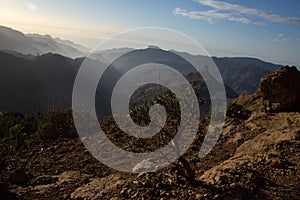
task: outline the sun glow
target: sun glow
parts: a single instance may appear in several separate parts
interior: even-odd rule
[[[94,45],[98,43],[112,35],[122,30],[115,26],[105,24],[101,23],[91,22],[84,20],[58,16],[51,16],[44,14],[38,10],[37,6],[29,2],[24,10],[19,8],[15,9],[7,7],[0,7],[0,25],[7,26],[25,33],[31,33],[48,34],[54,37],[58,37],[73,40],[83,44],[89,47],[94,47]]]

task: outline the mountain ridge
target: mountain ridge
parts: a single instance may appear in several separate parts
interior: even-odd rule
[[[84,56],[85,53],[78,49],[86,49],[80,45],[76,44],[72,42],[53,38],[49,35],[29,34],[25,34],[21,32],[5,26],[0,26],[0,49],[7,50],[15,51],[20,53],[27,54],[37,55],[46,53],[50,52],[64,55],[70,57],[77,57]]]
[[[6,52],[1,51],[0,61],[3,66],[0,70],[2,75],[0,80],[2,87],[0,91],[3,95],[0,101],[0,107],[1,111],[16,111],[28,113],[33,113],[41,111],[53,104],[59,103],[63,106],[70,106],[72,93],[73,84],[78,70],[85,57],[74,59],[63,56],[59,54],[47,53],[39,56],[23,55],[19,53],[10,51]],[[269,72],[255,66],[247,67],[249,66],[235,67],[228,66],[222,68],[219,63],[219,68],[224,81],[227,94],[231,98],[235,98],[238,94],[245,93],[250,93],[257,88],[261,77]],[[161,60],[155,62],[177,67],[180,70],[182,66],[174,61],[172,56],[167,56]],[[156,51],[155,59],[162,51],[167,55],[171,55],[171,52],[159,49],[144,49],[135,51],[137,53],[146,51],[150,53]],[[24,102],[17,98],[15,93],[23,94]],[[106,64],[94,59],[95,65],[103,66]],[[207,86],[197,83],[200,88]],[[201,57],[195,57],[198,59],[201,61]],[[245,77],[240,77],[242,73]],[[253,73],[252,69],[256,69]],[[107,84],[109,86],[109,78]],[[14,110],[12,108],[19,108]],[[140,59],[138,56],[136,59]],[[235,86],[239,86],[237,89]]]

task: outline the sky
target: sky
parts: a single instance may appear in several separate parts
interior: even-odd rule
[[[188,35],[198,42],[213,56],[244,56],[255,57],[276,63],[300,66],[300,0],[162,0],[68,0],[2,0],[0,4],[0,24],[27,33],[33,33],[46,34],[63,39],[68,39],[86,46],[92,48],[99,43],[117,33],[135,28],[148,27],[159,27],[172,29]]]

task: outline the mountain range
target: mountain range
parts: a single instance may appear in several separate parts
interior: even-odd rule
[[[222,76],[224,83],[230,87],[238,94],[247,94],[256,92],[260,82],[260,78],[277,69],[283,65],[266,62],[256,58],[244,57],[212,57],[211,59],[214,61]],[[97,59],[103,62],[110,61],[130,51],[135,50],[131,48],[120,48],[118,49],[112,49],[103,51],[96,53],[90,54],[91,58]],[[208,56],[196,55],[192,55],[185,52],[181,52],[170,50],[170,51],[192,62],[192,64],[200,66],[208,60]],[[150,49],[157,49],[150,46],[149,50]]]
[[[65,56],[74,58],[77,57],[84,56],[88,49],[83,46],[67,40],[62,40],[58,38],[54,38],[49,35],[29,34],[25,34],[19,31],[14,30],[8,27],[0,26],[0,49],[5,50],[15,51],[20,53],[25,54],[39,55],[51,52],[51,53],[60,54]]]
[[[74,81],[79,68],[85,58],[87,49],[83,46],[70,41],[54,38],[48,35],[30,34],[25,34],[7,27],[0,26],[0,90],[1,94],[0,103],[0,111],[16,111],[24,113],[31,114],[46,110],[50,107],[65,106],[70,106]],[[228,99],[232,99],[241,94],[254,93],[257,89],[261,78],[267,74],[277,69],[281,65],[272,64],[255,58],[239,57],[232,58],[226,57],[222,58],[212,57],[220,72],[224,81]],[[128,56],[133,55],[136,63],[143,63],[145,58],[138,56],[146,51],[147,55],[154,58],[156,63],[164,64],[179,68],[182,73],[188,72],[187,68],[181,65],[182,63],[174,57],[174,53],[186,59],[193,61],[193,64],[201,64],[207,57],[199,55],[194,55],[184,52],[180,52],[163,50],[157,47],[149,46],[149,48],[143,49],[135,49],[128,48],[110,49],[92,54],[89,59],[97,66],[103,67],[109,61],[133,50],[136,54],[128,54]],[[124,68],[114,66],[116,71],[124,74]],[[205,87],[203,80],[199,80],[198,86],[201,88]],[[107,88],[111,87],[111,81],[108,77],[106,84]]]

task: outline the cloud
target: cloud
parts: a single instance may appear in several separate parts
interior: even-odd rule
[[[37,11],[37,7],[34,3],[30,2],[27,2],[26,5],[28,9],[32,12],[36,12]]]
[[[198,14],[201,12],[188,12],[185,10],[178,8],[174,8],[176,9],[172,12],[176,15],[180,15],[185,17],[189,17],[189,18],[202,20],[206,21],[210,23],[212,23],[212,18],[211,18],[207,16]]]
[[[293,24],[300,25],[300,18],[296,18],[286,17],[274,14],[271,14],[259,9],[250,8],[243,6],[215,0],[196,0],[199,4],[213,8],[212,10],[202,11],[187,11],[180,8],[176,8],[173,12],[175,15],[179,15],[195,19],[205,20],[206,21],[212,23],[214,19],[221,19],[225,20],[238,22],[246,24],[261,25],[265,25],[265,21],[264,23],[263,20],[270,22],[283,23],[288,23]],[[255,21],[251,18],[257,18],[262,20],[260,21]]]
[[[278,36],[272,40],[274,41],[272,42],[291,42],[292,40],[292,39],[284,37],[284,34],[280,33],[276,35]]]
[[[172,12],[176,15],[180,15],[185,17],[189,17],[189,18],[202,20],[206,21],[210,23],[213,23],[213,19],[223,19],[225,20],[238,22],[246,24],[260,25],[262,26],[266,24],[262,22],[256,22],[249,19],[245,17],[237,17],[229,13],[221,13],[216,11],[218,10],[199,11],[194,11],[188,12],[185,10],[178,8],[174,8],[176,9]]]

